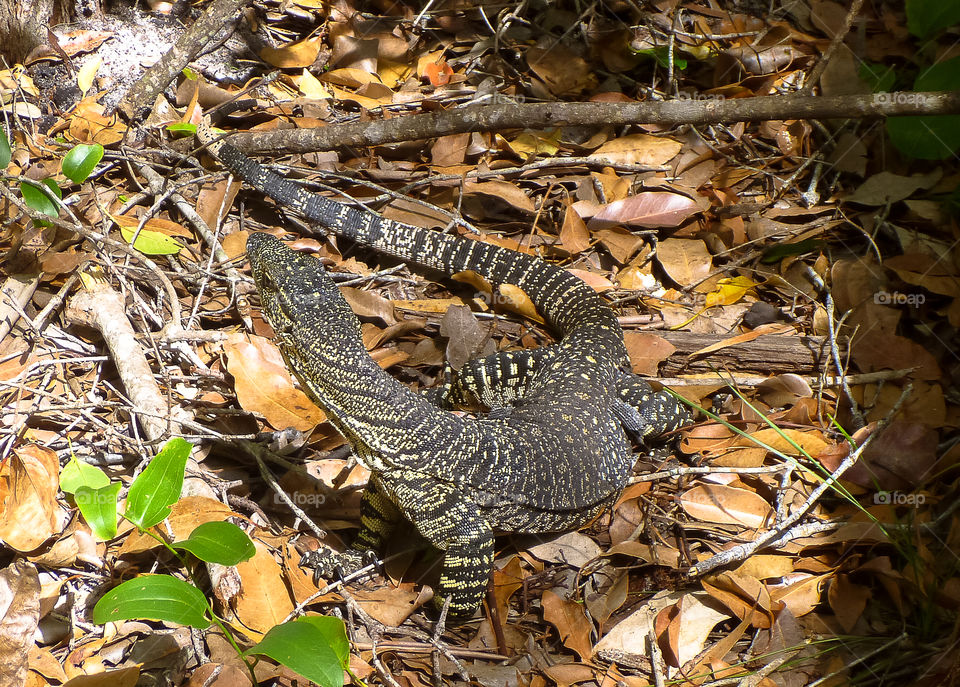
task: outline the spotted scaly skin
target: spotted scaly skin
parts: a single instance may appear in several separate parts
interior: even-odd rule
[[[466,418],[443,410],[390,377],[369,357],[362,343],[358,320],[317,259],[294,251],[268,234],[254,233],[248,238],[247,253],[266,319],[271,325],[289,368],[373,473],[362,500],[361,530],[353,547],[358,551],[379,550],[400,517],[407,518],[430,543],[445,553],[436,601],[440,606],[449,598],[449,612],[456,616],[472,615],[481,600],[493,562],[493,530],[538,533],[580,527],[613,500],[629,476],[633,460],[620,420],[627,355],[620,327],[612,310],[581,279],[540,259],[495,246],[398,223],[312,193],[264,168],[221,140],[204,124],[196,136],[223,164],[252,187],[340,235],[384,253],[451,274],[472,269],[494,284],[514,284],[526,292],[548,323],[563,338],[545,354],[525,357],[513,368],[509,357],[492,356],[489,366],[475,366],[473,374],[509,405],[509,412]],[[635,434],[657,434],[682,424],[686,417],[670,396],[639,390],[642,406]],[[360,557],[346,557],[353,568]],[[519,381],[520,393],[507,390]]]

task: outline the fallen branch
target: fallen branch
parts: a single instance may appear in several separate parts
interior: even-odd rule
[[[538,129],[562,126],[595,126],[641,124],[675,125],[787,119],[856,118],[953,114],[960,114],[960,92],[898,92],[876,94],[815,97],[802,95],[768,96],[734,99],[649,101],[632,103],[562,102],[531,104],[503,104],[457,108],[446,111],[397,117],[388,120],[360,121],[315,128],[236,133],[230,137],[231,144],[246,152],[281,153],[305,153],[351,146],[372,146],[395,142],[417,140],[459,133],[513,129]]]
[[[141,346],[137,342],[135,332],[127,316],[123,296],[104,282],[98,281],[72,298],[65,313],[69,320],[96,328],[102,335],[132,404],[131,413],[138,416],[137,409],[143,409],[147,413],[138,417],[138,421],[149,442],[156,442],[170,434],[178,434],[180,430],[176,420],[182,414],[175,408],[168,409],[168,405],[156,382],[152,371]],[[170,421],[163,421],[161,417],[168,417]]]

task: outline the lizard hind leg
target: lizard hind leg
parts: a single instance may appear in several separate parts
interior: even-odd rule
[[[389,497],[379,486],[375,480],[370,480],[361,497],[361,528],[350,549],[340,553],[325,548],[305,553],[301,558],[299,565],[313,569],[315,580],[321,577],[327,578],[336,573],[346,577],[375,562],[377,553],[382,552],[384,544],[393,532],[401,516],[398,510]]]
[[[477,609],[486,590],[494,559],[494,539],[493,532],[481,508],[453,484],[429,478],[415,471],[397,470],[385,476],[384,486],[403,515],[412,522],[423,537],[444,554],[439,582],[433,604],[440,611],[449,598],[449,614],[460,619],[471,616]]]

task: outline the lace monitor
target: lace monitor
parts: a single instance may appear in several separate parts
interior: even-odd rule
[[[361,528],[351,551],[338,555],[337,566],[343,573],[358,569],[384,542],[401,515],[444,555],[436,602],[455,616],[472,615],[482,598],[494,559],[494,531],[541,533],[577,528],[613,501],[628,478],[634,461],[624,429],[641,438],[675,429],[689,417],[674,399],[630,373],[622,332],[614,312],[578,277],[541,259],[492,245],[395,222],[312,192],[250,160],[204,125],[198,126],[197,139],[231,171],[255,189],[342,236],[387,254],[450,274],[472,269],[494,284],[513,284],[524,290],[560,339],[559,343],[532,351],[497,354],[468,364],[438,404],[400,384],[371,360],[362,343],[358,321],[319,261],[264,233],[252,233],[245,246],[266,318],[290,369],[339,431],[352,443],[359,461],[371,470],[371,479],[362,497]],[[467,418],[441,408],[467,395],[479,399],[494,412]]]

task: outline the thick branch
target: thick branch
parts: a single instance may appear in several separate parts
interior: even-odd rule
[[[948,114],[960,114],[960,92],[910,93],[906,92],[816,97],[800,95],[758,97],[723,100],[680,100],[627,103],[581,102],[577,103],[503,104],[458,108],[441,112],[397,117],[388,120],[362,121],[317,128],[234,134],[230,140],[233,145],[247,152],[303,153],[349,146],[367,146],[429,138],[457,133],[511,129],[538,129],[559,126],[585,126],[643,124],[673,125],[787,119],[862,118]]]

